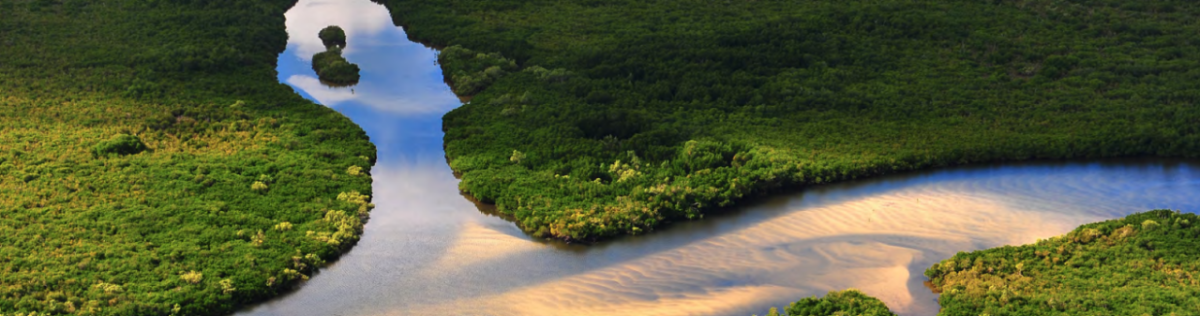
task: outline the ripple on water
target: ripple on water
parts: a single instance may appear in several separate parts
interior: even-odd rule
[[[1023,243],[1064,233],[1078,225],[1154,208],[1196,210],[1200,205],[1200,169],[1196,165],[1169,160],[1022,164],[958,168],[896,175],[817,187],[753,203],[740,210],[702,221],[679,223],[645,236],[621,239],[589,247],[555,245],[531,240],[512,224],[480,212],[473,203],[460,196],[442,150],[441,115],[460,104],[443,81],[432,49],[407,41],[402,29],[392,25],[385,8],[368,0],[301,0],[288,14],[289,47],[280,57],[279,77],[307,97],[332,107],[359,123],[379,149],[379,160],[373,171],[376,207],[357,246],[298,290],[273,301],[244,310],[238,315],[749,315],[805,297],[847,288],[858,288],[881,299],[902,315],[931,315],[937,312],[936,296],[922,285],[924,268],[957,252]],[[363,67],[362,80],[353,90],[311,85],[307,51],[320,44],[315,31],[329,24],[343,25],[348,34],[347,58]]]

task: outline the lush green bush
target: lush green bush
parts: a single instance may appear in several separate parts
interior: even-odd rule
[[[375,153],[364,132],[341,114],[304,99],[276,80],[275,61],[286,46],[283,12],[295,3],[291,0],[142,1],[138,0],[56,1],[0,1],[0,167],[0,315],[215,315],[280,294],[355,243],[369,210],[370,172]]]
[[[774,190],[922,168],[996,161],[1157,155],[1192,157],[1200,156],[1200,88],[1200,19],[1200,7],[1172,1],[1066,0],[983,1],[903,0],[730,1],[670,0],[554,1],[548,0],[382,0],[412,38],[448,47],[439,59],[457,94],[476,95],[470,103],[444,116],[447,155],[454,170],[462,174],[461,189],[511,215],[531,234],[582,241],[647,231],[667,222],[697,218],[742,199]],[[514,150],[524,155],[519,161],[511,160]]]
[[[346,35],[343,29],[338,26],[332,25],[321,30],[318,34],[324,45],[328,49],[336,47],[343,48],[347,46]]]
[[[134,154],[139,153],[147,149],[144,143],[136,135],[122,134],[118,134],[108,140],[102,141],[93,148],[93,153],[99,156],[107,155],[111,154],[122,155]]]
[[[320,80],[336,85],[352,85],[357,83],[360,78],[360,68],[355,64],[349,63],[341,54],[341,48],[333,47],[325,51],[314,55],[312,61],[312,66]]]
[[[1065,235],[1022,246],[1009,246],[967,253],[960,253],[929,268],[925,273],[940,292],[941,315],[1196,315],[1200,308],[1200,250],[1197,243],[1200,238],[1200,217],[1166,210],[1159,210],[1131,215],[1125,218],[1084,225]]]
[[[836,315],[855,316],[895,316],[881,301],[852,289],[842,291],[831,291],[824,297],[815,297],[805,298],[791,304],[785,309],[785,316],[832,316]],[[778,316],[781,315],[773,307],[767,316]]]

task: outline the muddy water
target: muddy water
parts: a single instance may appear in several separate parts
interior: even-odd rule
[[[243,311],[237,315],[745,315],[836,289],[857,288],[884,300],[896,312],[906,315],[935,315],[937,297],[922,285],[924,268],[959,251],[1030,242],[1063,233],[1080,224],[1156,208],[1200,210],[1200,165],[1170,160],[1127,160],[1100,162],[1019,164],[966,167],[905,174],[814,188],[749,204],[727,214],[675,225],[652,234],[585,247],[534,241],[501,218],[487,215],[460,194],[442,151],[441,115],[461,104],[444,84],[433,50],[407,40],[402,29],[394,27],[386,9],[367,0],[303,0],[286,15],[291,42],[279,60],[279,78],[303,95],[349,116],[365,129],[379,149],[379,161],[373,170],[376,208],[358,245],[293,293]],[[323,49],[316,33],[326,25],[341,25],[349,35],[345,57],[363,68],[361,83],[352,88],[322,87],[309,65],[312,54]]]

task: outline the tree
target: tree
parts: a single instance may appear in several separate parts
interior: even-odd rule
[[[315,54],[312,60],[312,67],[322,81],[335,85],[354,85],[360,80],[360,68],[355,64],[349,62],[342,56],[340,47],[331,47],[327,51]]]
[[[343,48],[347,46],[346,35],[343,29],[336,25],[332,25],[323,29],[319,32],[319,36],[326,48],[329,49],[335,47]]]

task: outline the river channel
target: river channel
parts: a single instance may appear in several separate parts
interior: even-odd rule
[[[441,116],[462,104],[444,83],[434,50],[408,40],[402,28],[394,25],[386,8],[368,0],[302,0],[286,14],[289,45],[279,58],[279,79],[304,96],[342,113],[361,125],[378,148],[378,164],[373,168],[375,208],[358,245],[293,292],[241,311],[236,315],[624,315],[747,315],[832,290],[856,288],[883,300],[901,315],[936,315],[936,296],[923,286],[925,268],[960,251],[1028,243],[1064,233],[1081,224],[1157,208],[1200,210],[1200,164],[1165,159],[1027,163],[960,167],[895,175],[811,188],[746,204],[738,209],[698,221],[675,224],[650,234],[587,246],[540,241],[529,238],[508,221],[480,211],[480,207],[461,195],[442,149]],[[362,68],[362,79],[357,86],[340,88],[323,87],[310,67],[311,55],[324,49],[317,32],[326,25],[340,25],[349,35],[345,57]]]

